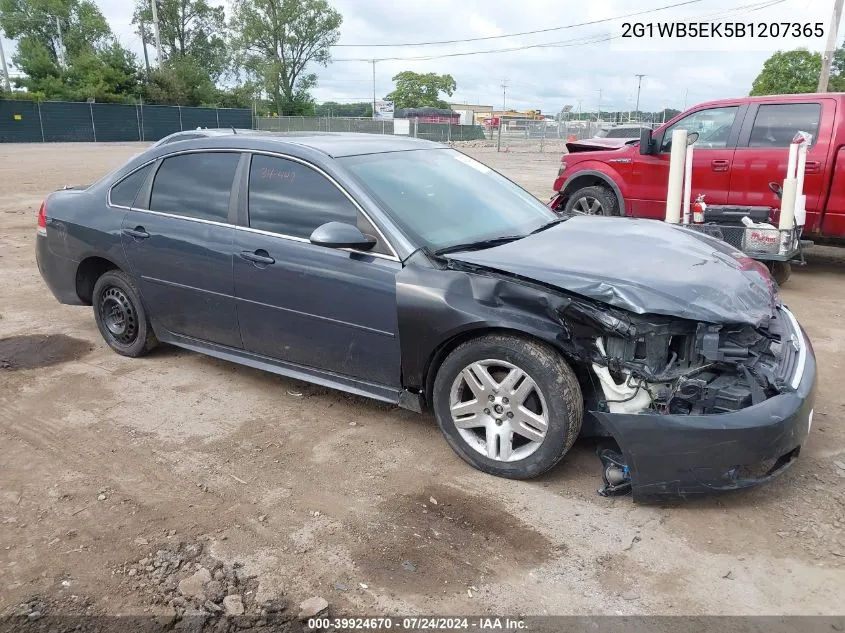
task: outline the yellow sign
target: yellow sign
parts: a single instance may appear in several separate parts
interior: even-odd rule
[[[13,114],[14,120],[18,121],[22,120],[22,115],[20,114]]]

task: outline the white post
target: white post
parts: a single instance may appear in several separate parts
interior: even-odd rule
[[[671,141],[670,163],[667,193],[665,221],[676,224],[680,222],[680,212],[683,184],[683,173],[687,148],[687,142],[688,134],[686,130],[678,129],[673,131]]]
[[[683,224],[686,225],[690,223],[691,201],[691,183],[693,168],[694,143],[687,147],[685,162],[684,178],[683,201]]]
[[[781,231],[786,230],[791,230],[794,224],[796,196],[797,192],[797,184],[796,171],[798,160],[799,144],[792,142],[789,147],[789,152],[786,177],[783,184],[783,189],[780,214],[779,219],[779,228]]]
[[[806,217],[806,196],[803,191],[807,154],[809,149],[808,144],[805,142],[800,144],[798,154],[796,180],[797,180],[794,217],[796,226],[804,226]]]

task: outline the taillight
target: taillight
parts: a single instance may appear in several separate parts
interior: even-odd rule
[[[560,176],[564,173],[567,168],[567,164],[565,160],[562,160],[558,171],[558,176]]]
[[[47,231],[46,212],[46,200],[41,205],[38,213],[37,226],[37,233],[40,235],[46,236]]]

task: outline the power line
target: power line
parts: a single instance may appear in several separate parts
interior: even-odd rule
[[[335,44],[334,47],[396,47],[419,46],[450,44],[469,42],[482,41],[537,34],[557,31],[598,24],[678,7],[697,3],[703,0],[686,0],[686,1],[618,16],[585,22],[561,26],[522,32],[482,37],[438,41],[389,44],[382,43],[372,44]]]
[[[454,53],[408,57],[392,57],[376,58],[375,61],[426,61],[447,58],[521,51],[530,49],[545,48],[562,48],[593,44],[606,42],[621,37],[621,35],[593,35],[573,39],[495,49]],[[763,2],[753,3],[732,8],[722,13],[709,16],[711,18],[721,18],[726,17],[744,9],[750,9],[746,12],[751,12],[771,7],[785,2],[788,0],[767,0]],[[331,62],[363,62],[372,63],[373,58],[333,58]],[[703,18],[695,18],[700,21]]]

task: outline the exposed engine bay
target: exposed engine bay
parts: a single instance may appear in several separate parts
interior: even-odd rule
[[[798,346],[794,343],[792,327],[786,313],[777,308],[766,325],[758,327],[748,324],[730,325],[699,323],[657,316],[631,316],[627,328],[615,328],[620,332],[596,338],[595,343],[600,360],[591,364],[606,400],[599,405],[611,413],[637,413],[649,411],[665,414],[715,414],[736,411],[762,402],[786,389],[798,355]]]

